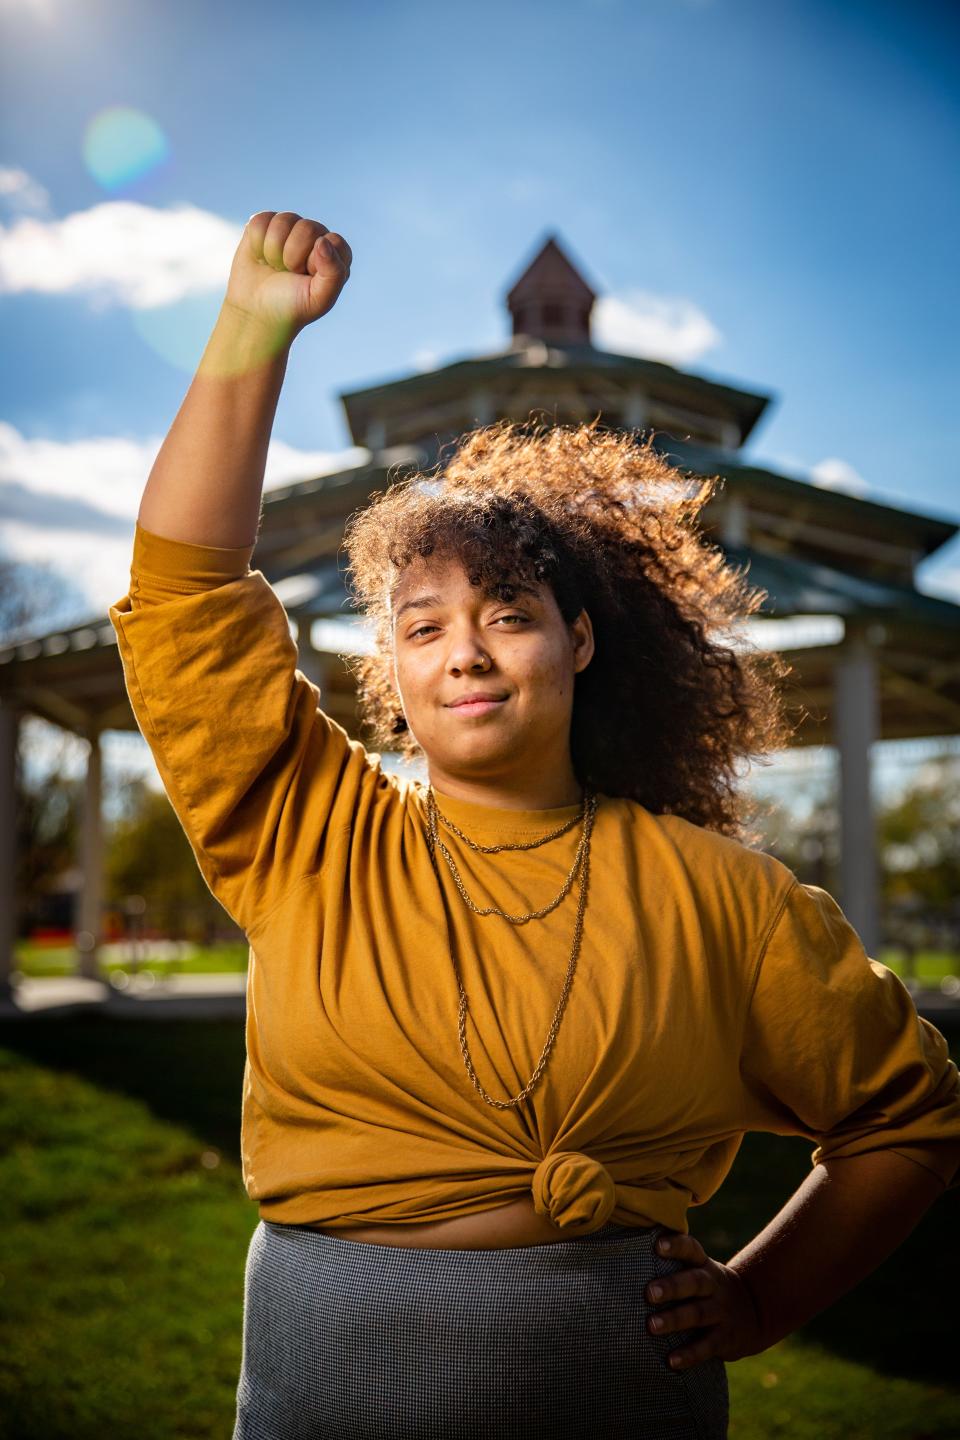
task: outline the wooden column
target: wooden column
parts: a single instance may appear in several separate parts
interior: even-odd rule
[[[847,622],[847,636],[839,652],[834,674],[834,732],[839,764],[840,868],[839,903],[861,938],[868,953],[875,957],[880,942],[879,875],[872,783],[872,746],[880,733],[879,696],[876,660],[866,627]]]
[[[480,426],[489,425],[496,417],[496,409],[491,393],[486,389],[481,387],[473,391],[469,398],[468,410],[474,424]]]
[[[328,680],[332,655],[318,650],[313,646],[310,634],[312,618],[296,616],[295,620],[297,631],[298,669],[313,683],[318,686],[321,692],[321,708],[326,710]]]
[[[98,965],[98,951],[102,938],[101,904],[103,888],[102,797],[102,756],[99,730],[91,728],[88,732],[89,749],[85,779],[80,842],[81,889],[77,899],[75,926],[76,963],[77,973],[91,979],[101,978]]]
[[[20,715],[16,709],[6,704],[0,704],[0,1001],[13,999],[11,976],[14,967],[14,944],[16,936],[15,913],[16,807],[16,787],[15,783]]]
[[[634,386],[629,391],[625,399],[623,407],[623,426],[629,430],[642,430],[646,427],[648,418],[648,407],[647,396],[641,388]]]

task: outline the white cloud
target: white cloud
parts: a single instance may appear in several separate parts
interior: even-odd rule
[[[955,561],[949,560],[945,563],[936,557],[932,557],[919,567],[916,578],[916,587],[923,593],[960,604],[960,565]]]
[[[98,310],[117,305],[143,310],[168,305],[195,294],[225,287],[243,226],[186,203],[163,210],[132,201],[108,201],[61,218],[20,217],[0,229],[0,293],[81,294]],[[13,194],[23,193],[25,185],[8,179]]]
[[[364,447],[352,446],[340,451],[315,450],[311,451],[300,450],[280,440],[271,439],[266,460],[264,490],[270,490],[289,483],[304,480],[318,475],[335,472],[361,466],[370,459],[370,451]]]
[[[70,442],[26,438],[10,424],[0,421],[0,534],[5,552],[24,561],[46,561],[84,591],[87,602],[77,620],[102,612],[126,591],[135,518],[145,485],[163,438],[157,435],[141,439],[103,435]],[[265,490],[362,464],[369,455],[361,446],[341,451],[301,451],[281,440],[271,439],[265,469]]]
[[[836,457],[828,457],[810,467],[809,478],[813,484],[822,488],[835,490],[865,498],[871,492],[868,483],[848,462]]]
[[[440,362],[440,352],[432,348],[422,347],[415,351],[412,357],[412,363],[417,370],[421,372],[434,370]]]
[[[875,490],[849,462],[837,457],[828,457],[812,464],[793,454],[783,453],[766,456],[755,450],[748,458],[749,463],[767,465],[781,473],[825,489],[830,489],[864,498],[872,498],[884,503],[889,499]]]
[[[7,208],[17,211],[34,211],[45,214],[50,210],[50,194],[24,170],[14,167],[0,167],[0,200]]]
[[[683,297],[667,297],[640,290],[631,290],[621,296],[605,295],[596,302],[591,320],[594,343],[600,348],[623,354],[630,354],[680,365],[690,363],[720,343],[724,339],[706,314],[692,301]]]
[[[125,517],[135,516],[146,479],[162,442],[162,437],[155,436],[140,440],[113,436],[92,437],[66,442],[43,438],[28,439],[9,423],[0,421],[0,488],[6,483],[14,483],[35,494],[82,501],[98,510]],[[0,516],[9,512],[9,506],[0,506]]]
[[[128,585],[133,528],[132,520],[127,534],[99,535],[91,531],[79,532],[72,528],[43,527],[4,520],[2,528],[4,551],[18,560],[47,564],[54,572],[69,578],[83,594],[84,600],[75,613],[57,611],[57,619],[51,624],[32,627],[37,634],[53,628],[67,627],[106,614],[107,606],[115,602],[126,590]]]

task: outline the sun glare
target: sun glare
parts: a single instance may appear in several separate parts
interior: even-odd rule
[[[37,18],[46,22],[51,22],[55,19],[56,0],[0,0],[0,13],[11,14],[15,12]]]

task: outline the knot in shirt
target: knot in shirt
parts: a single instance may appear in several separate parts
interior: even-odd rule
[[[531,1185],[536,1213],[549,1215],[553,1223],[561,1227],[579,1226],[588,1223],[597,1230],[606,1223],[616,1204],[615,1185],[609,1172],[601,1163],[579,1151],[555,1151],[544,1158],[535,1171]]]

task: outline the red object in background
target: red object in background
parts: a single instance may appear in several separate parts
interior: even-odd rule
[[[75,943],[75,929],[58,926],[37,926],[32,929],[26,937],[30,943],[47,948],[72,947]],[[128,935],[124,917],[118,910],[108,910],[102,915],[101,926],[101,942],[112,942],[123,939]],[[153,938],[153,932],[147,932],[146,938]]]
[[[74,942],[73,932],[69,930],[49,928],[34,928],[27,937],[31,943],[51,948],[59,946],[72,946]]]

